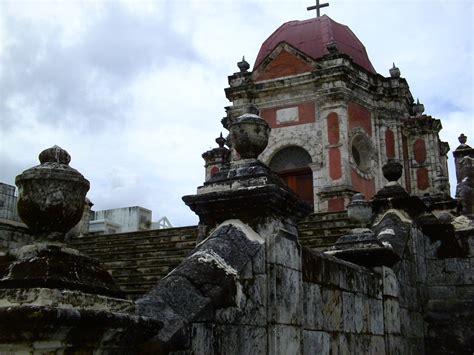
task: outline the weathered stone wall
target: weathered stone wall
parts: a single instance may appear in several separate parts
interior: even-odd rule
[[[394,266],[393,270],[383,267],[384,291],[384,313],[386,328],[385,330],[388,343],[387,347],[396,353],[405,354],[424,354],[424,341],[423,304],[425,284],[425,278],[426,270],[424,264],[424,253],[423,242],[426,237],[419,229],[412,226],[409,230],[409,235],[401,255],[402,259]]]
[[[474,234],[472,229],[456,233],[465,254],[465,257],[454,257],[440,258],[438,251],[442,241],[431,242],[427,240],[425,246],[426,254],[427,286],[426,290],[427,294],[426,313],[425,319],[426,323],[426,349],[429,354],[472,354],[474,349]]]
[[[182,342],[184,353],[209,354],[234,353],[239,354],[418,354],[424,353],[423,324],[416,282],[416,268],[414,254],[407,255],[407,260],[400,263],[397,272],[387,267],[379,267],[372,270],[300,246],[292,234],[280,231],[272,237],[267,238],[264,246],[235,278],[235,289],[229,304],[204,312],[189,326]],[[398,277],[404,278],[400,283]]]
[[[303,277],[304,297],[302,301],[304,306],[304,333],[303,342],[304,354],[385,354],[384,298],[382,280],[381,276],[356,265],[336,259],[318,252],[314,252],[304,249],[303,254]]]

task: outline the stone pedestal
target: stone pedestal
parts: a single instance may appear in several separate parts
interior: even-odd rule
[[[65,235],[81,219],[85,202],[85,195],[89,188],[89,182],[78,172],[69,166],[70,156],[66,151],[56,146],[42,152],[39,157],[41,164],[25,171],[16,180],[19,190],[18,213],[31,230],[33,243],[12,251],[7,255],[0,257],[0,353],[41,353],[76,352],[80,353],[105,352],[123,353],[135,351],[135,344],[142,343],[159,329],[160,325],[157,321],[136,316],[134,303],[123,298],[123,294],[111,277],[97,262],[64,244]]]

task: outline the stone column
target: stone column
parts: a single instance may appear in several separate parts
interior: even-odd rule
[[[282,180],[257,158],[267,145],[270,128],[264,120],[255,114],[244,114],[236,119],[229,127],[232,144],[242,159],[237,161],[232,161],[228,169],[218,173],[199,187],[196,195],[184,196],[182,200],[199,216],[201,225],[207,230],[215,230],[211,236],[198,245],[202,247],[211,241],[212,237],[221,230],[223,225],[243,225],[255,232],[262,241],[264,253],[259,253],[259,258],[263,263],[263,269],[251,268],[250,272],[261,274],[251,276],[263,283],[257,289],[262,293],[254,296],[265,306],[263,312],[257,312],[264,317],[255,329],[266,334],[268,340],[258,342],[270,354],[296,354],[302,352],[302,306],[303,302],[301,249],[297,238],[297,222],[312,211],[311,206],[300,200],[298,196],[286,186]],[[244,340],[239,339],[236,346],[243,344]],[[221,345],[227,341],[227,337],[221,340]]]

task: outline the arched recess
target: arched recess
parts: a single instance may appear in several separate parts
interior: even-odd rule
[[[290,146],[280,150],[274,154],[269,163],[270,168],[274,171],[285,181],[287,185],[305,201],[313,206],[314,202],[313,181],[312,170],[308,167],[312,162],[311,156],[309,154],[305,149],[297,146]]]

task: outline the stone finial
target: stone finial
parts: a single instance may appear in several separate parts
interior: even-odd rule
[[[399,78],[401,74],[400,69],[394,65],[396,64],[394,63],[393,62],[393,66],[390,70],[389,68],[389,71],[391,78]]]
[[[354,221],[362,225],[366,225],[370,220],[372,216],[372,209],[370,203],[365,200],[365,196],[361,193],[357,193],[352,196],[351,202],[347,206],[347,210],[349,218]]]
[[[39,154],[39,160],[41,164],[52,163],[57,163],[67,165],[69,165],[70,161],[71,161],[71,157],[67,151],[63,149],[56,145],[52,147],[44,150]]]
[[[417,117],[418,116],[421,115],[425,110],[424,105],[420,103],[418,97],[416,102],[417,103],[413,105],[413,111]]]
[[[38,240],[51,240],[63,242],[65,234],[79,222],[82,216],[85,202],[85,196],[90,186],[89,182],[77,171],[68,165],[71,159],[69,153],[57,146],[42,151],[39,156],[40,165],[31,168],[16,177],[16,184],[19,189],[18,212],[20,217],[30,229]]]
[[[385,178],[390,182],[395,182],[400,179],[402,175],[403,167],[398,161],[394,159],[390,159],[382,168],[382,171]]]
[[[462,145],[466,144],[467,140],[467,136],[465,136],[462,132],[461,134],[458,138],[458,140]]]
[[[215,142],[218,144],[219,148],[223,148],[226,143],[226,139],[224,138],[223,137],[222,133],[221,131],[219,138],[218,136],[215,140]]]
[[[332,41],[332,42],[327,43],[326,47],[327,49],[330,54],[334,54],[338,53],[338,48],[336,42]]]
[[[256,159],[263,151],[266,147],[268,143],[270,128],[266,121],[259,116],[254,114],[247,113],[238,117],[234,122],[230,124],[230,137],[232,144],[235,149],[243,159]]]
[[[240,70],[241,73],[243,73],[247,72],[250,67],[249,63],[246,61],[244,55],[242,58],[242,61],[238,62],[237,65]]]

